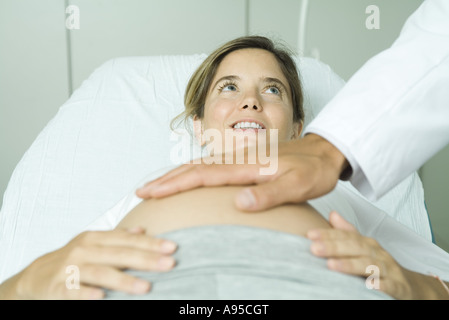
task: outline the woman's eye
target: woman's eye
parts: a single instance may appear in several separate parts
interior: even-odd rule
[[[280,91],[277,87],[270,87],[266,90],[270,93],[277,94],[275,95],[280,95],[281,92]]]
[[[222,91],[236,91],[237,89],[235,85],[225,85],[224,87],[223,85]]]

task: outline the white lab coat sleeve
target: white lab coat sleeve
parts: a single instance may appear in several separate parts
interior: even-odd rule
[[[346,157],[352,167],[353,171],[350,181],[361,193],[371,200],[377,200],[411,173],[416,170],[449,142],[449,0],[426,0],[407,20],[398,38],[391,47],[372,58],[350,79],[342,90],[330,101],[305,130],[305,134],[314,133],[323,137],[336,146]]]

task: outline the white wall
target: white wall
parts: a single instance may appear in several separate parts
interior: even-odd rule
[[[408,17],[423,1],[421,0],[318,0],[309,0],[309,13],[307,21],[306,46],[306,55],[312,55],[318,52],[321,60],[328,64],[342,77],[347,80],[372,56],[389,47],[399,35],[401,28]],[[366,10],[370,5],[376,5],[379,10],[380,24],[378,29],[368,29],[365,24],[370,15]]]
[[[207,53],[226,41],[245,34],[261,34],[283,40],[295,50],[299,44],[299,16],[304,0],[230,0],[226,1],[214,0],[68,0],[64,1],[42,0],[1,0],[0,5],[0,147],[2,154],[0,161],[0,194],[4,193],[9,179],[15,166],[38,134],[56,113],[59,107],[94,69],[112,57],[167,54]],[[329,65],[346,80],[372,56],[389,47],[397,37],[403,24],[409,15],[421,4],[423,0],[309,0],[308,13],[303,54],[317,57]],[[444,164],[449,162],[449,151],[441,153],[422,168],[422,177],[426,192],[429,211],[438,244],[449,251],[449,221],[447,193],[449,180],[441,172],[449,173]],[[65,9],[71,3],[80,9],[80,30],[68,30],[65,24],[67,16]],[[380,11],[380,29],[368,30],[365,25],[368,15],[365,11],[369,5],[376,5]]]
[[[46,0],[33,1],[13,0],[1,0],[0,5],[0,151],[0,192],[2,196],[13,170],[26,150],[45,125],[54,115],[59,107],[68,97],[68,82],[66,42],[64,24],[64,3],[60,1]],[[3,201],[0,197],[0,206]]]
[[[167,54],[189,54],[203,52],[208,52],[221,43],[245,33],[246,1],[236,0],[227,0],[225,5],[221,1],[199,0],[192,1],[178,0],[153,1],[143,0],[74,0],[69,2],[76,5],[80,8],[81,20],[81,26],[79,30],[74,30],[70,32],[72,47],[71,51],[74,89],[76,89],[91,72],[102,63],[111,58],[119,56],[137,56]]]

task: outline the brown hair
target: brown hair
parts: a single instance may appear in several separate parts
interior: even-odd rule
[[[171,123],[172,130],[174,122],[182,118],[185,122],[188,118],[196,116],[201,119],[204,117],[204,107],[209,88],[220,64],[226,55],[236,50],[253,48],[266,50],[275,56],[284,75],[287,79],[292,93],[293,111],[293,122],[298,123],[304,121],[303,101],[303,97],[301,85],[296,65],[289,50],[284,46],[275,45],[273,41],[265,37],[259,36],[245,36],[229,41],[217,49],[208,56],[196,70],[190,79],[186,88],[184,99],[185,109],[182,113],[173,119]]]

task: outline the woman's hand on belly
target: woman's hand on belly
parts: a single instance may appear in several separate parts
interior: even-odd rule
[[[144,229],[136,228],[132,230],[117,229],[110,231],[90,231],[81,233],[66,245],[60,249],[47,254],[37,259],[21,272],[4,282],[0,287],[0,298],[11,299],[96,299],[104,297],[102,288],[136,294],[143,294],[150,290],[150,283],[144,280],[138,279],[124,272],[124,269],[132,269],[154,271],[169,271],[175,264],[172,254],[176,249],[176,245],[170,241],[154,238],[144,234]]]

